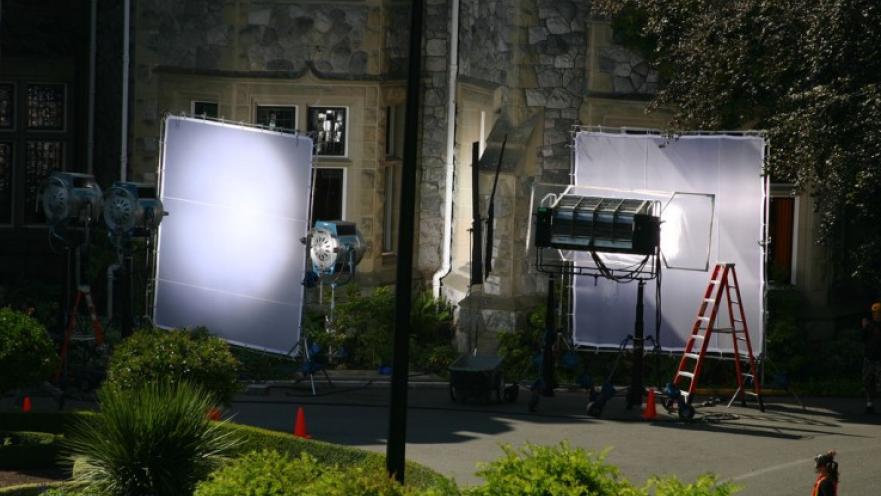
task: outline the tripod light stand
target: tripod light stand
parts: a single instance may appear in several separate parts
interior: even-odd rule
[[[559,195],[548,195],[536,211],[535,234],[536,266],[539,271],[548,274],[548,289],[544,339],[542,356],[541,393],[549,395],[554,384],[553,348],[557,336],[553,313],[555,305],[554,276],[562,275],[603,277],[621,283],[637,281],[637,300],[635,313],[634,334],[628,337],[633,341],[633,373],[627,397],[628,408],[641,403],[643,392],[644,316],[643,298],[645,282],[657,278],[660,272],[660,203],[652,200],[605,198],[571,194],[567,191]],[[585,252],[590,255],[579,262],[556,261],[545,252],[552,250]],[[633,255],[630,265],[612,265],[603,259],[602,253]]]

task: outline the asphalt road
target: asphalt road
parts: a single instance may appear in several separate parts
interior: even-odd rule
[[[843,399],[805,399],[808,408],[804,411],[793,397],[768,398],[765,413],[750,405],[700,407],[693,422],[681,422],[658,405],[658,416],[653,422],[642,421],[639,409],[626,411],[623,398],[612,399],[599,420],[585,415],[585,393],[559,392],[556,397],[543,399],[536,414],[527,412],[528,393],[522,393],[517,404],[452,403],[445,387],[416,386],[410,390],[406,457],[435,469],[464,485],[480,484],[475,472],[478,463],[493,460],[501,455],[500,445],[553,444],[563,441],[590,451],[611,450],[606,459],[620,468],[624,476],[640,484],[653,474],[674,474],[686,481],[708,471],[743,486],[742,495],[796,496],[809,494],[814,477],[812,457],[833,447],[839,454],[842,495],[881,495],[881,416],[863,416],[861,401]],[[384,452],[388,426],[388,388],[380,385],[337,384],[335,388],[321,384],[316,397],[302,387],[274,388],[264,395],[242,395],[230,411],[237,422],[291,432],[297,407],[304,407],[309,433],[316,439]]]

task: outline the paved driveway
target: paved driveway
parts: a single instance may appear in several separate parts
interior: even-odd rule
[[[693,422],[684,423],[666,414],[659,405],[659,416],[653,423],[640,420],[638,411],[626,411],[623,398],[612,400],[600,420],[586,416],[584,393],[566,392],[542,400],[538,413],[527,413],[525,393],[516,404],[452,404],[445,388],[424,386],[410,389],[407,457],[455,478],[461,484],[478,484],[481,480],[474,475],[477,463],[498,458],[501,444],[521,445],[526,442],[553,444],[565,440],[576,446],[595,451],[612,448],[607,460],[619,466],[626,477],[640,484],[652,474],[674,474],[688,481],[707,471],[743,485],[743,495],[808,495],[814,477],[812,457],[833,447],[839,451],[842,495],[881,495],[881,416],[863,417],[858,400],[806,399],[808,409],[804,411],[792,397],[770,398],[764,414],[754,407],[701,407]],[[335,389],[321,384],[318,397],[303,388],[274,388],[266,395],[242,395],[232,409],[238,422],[284,431],[292,429],[297,406],[304,406],[309,432],[317,439],[384,452],[388,425],[388,388],[380,385],[337,384]]]

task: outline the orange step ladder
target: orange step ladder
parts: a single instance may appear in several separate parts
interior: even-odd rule
[[[699,379],[709,342],[713,333],[731,334],[733,342],[733,351],[736,374],[737,389],[728,406],[740,395],[741,401],[745,405],[747,395],[756,397],[760,410],[764,411],[760,380],[757,371],[757,362],[753,353],[734,263],[717,263],[714,268],[702,300],[689,338],[672,383],[681,390],[685,400],[691,404]],[[717,317],[724,298],[729,318],[729,327],[717,327]],[[690,381],[687,388],[681,387],[679,383],[686,380]]]

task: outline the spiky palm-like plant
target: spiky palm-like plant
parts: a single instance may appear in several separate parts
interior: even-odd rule
[[[214,399],[201,388],[187,383],[159,383],[126,390],[114,387],[106,387],[99,393],[100,411],[97,415],[84,419],[74,426],[68,438],[71,460],[75,462],[74,483],[92,493],[106,495],[155,496],[190,495],[198,482],[206,477],[235,445],[235,440],[220,430],[217,423],[209,421],[206,414],[214,404]]]

